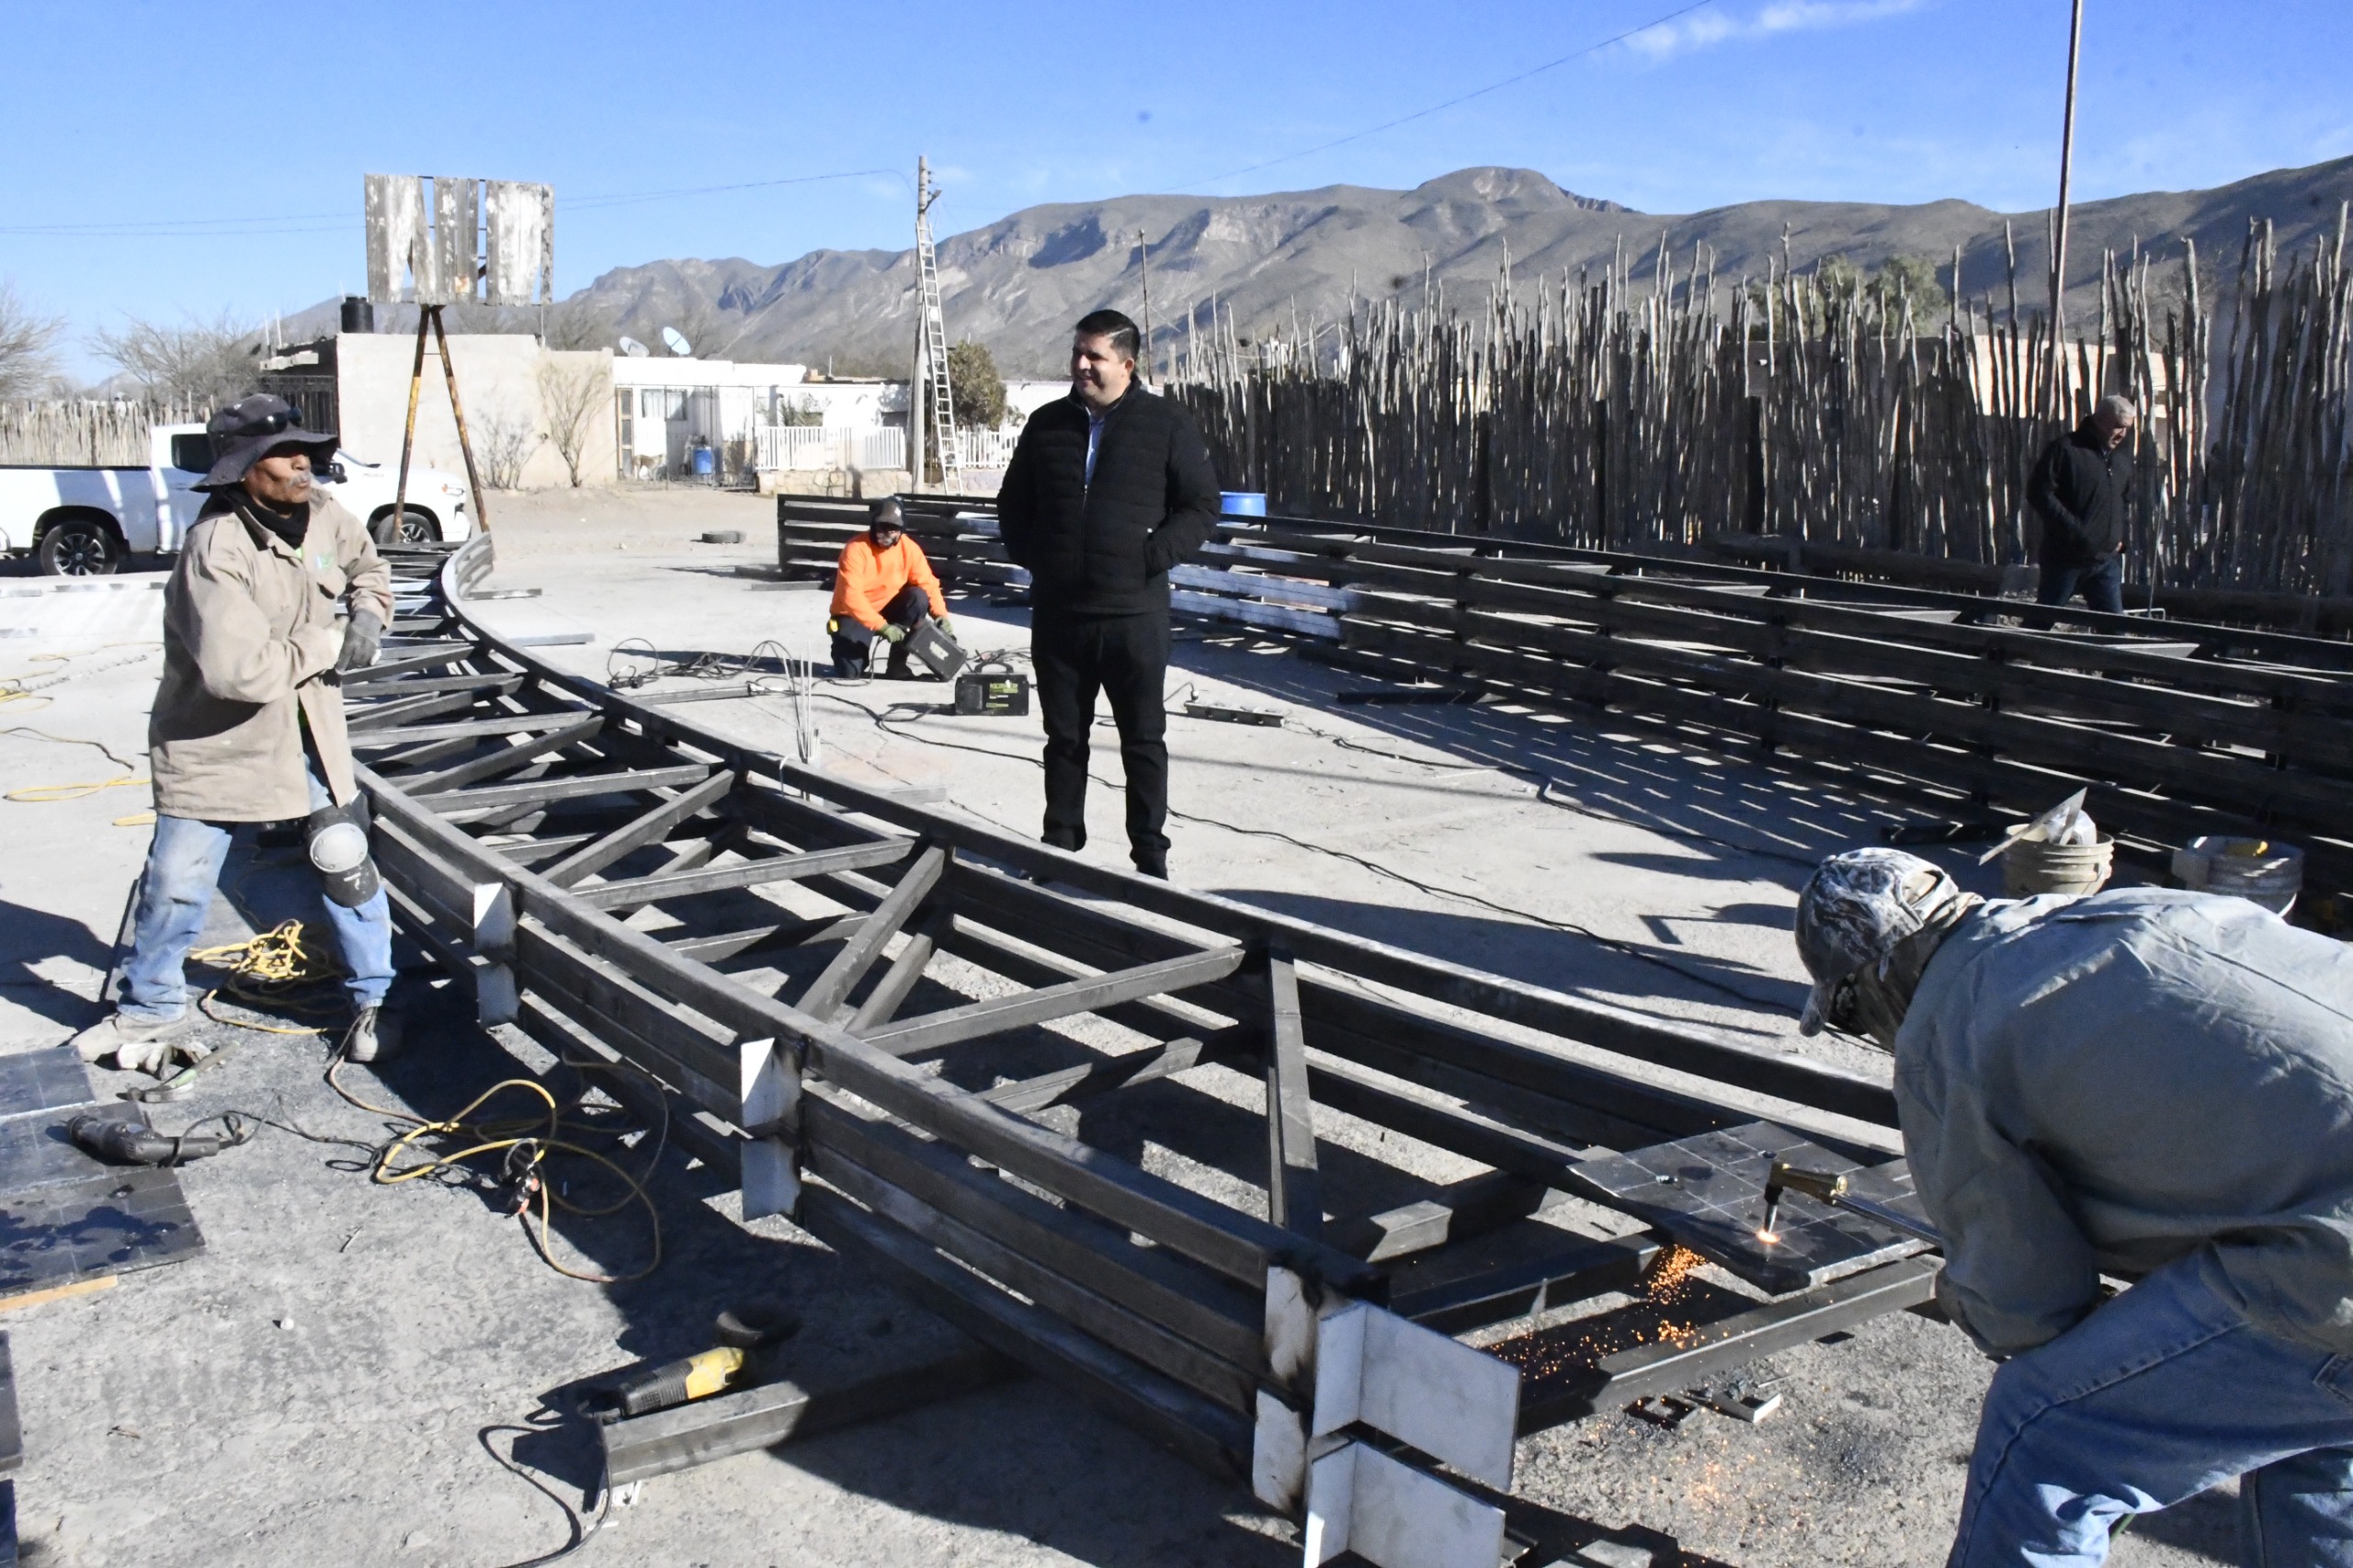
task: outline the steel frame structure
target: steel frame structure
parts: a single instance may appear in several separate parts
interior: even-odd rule
[[[1771,1118],[1842,1157],[1880,1165],[1898,1147],[1888,1085],[1698,1026],[1672,1024],[1105,868],[727,740],[662,705],[560,672],[466,614],[494,560],[487,534],[456,551],[393,551],[400,605],[381,664],[348,678],[350,728],[397,916],[472,997],[483,1024],[511,1024],[560,1055],[628,1064],[613,1093],[742,1186],[745,1218],[779,1213],[895,1280],[985,1345],[1302,1521],[1310,1562],[1352,1549],[1373,1561],[1496,1562],[1515,1435],[1646,1395],[1693,1388],[1730,1367],[1929,1298],[1936,1262],[1909,1256],[1775,1299],[1705,1285],[1667,1307],[1642,1297],[1663,1235],[1586,1236],[1540,1218],[1563,1194],[1609,1203],[1576,1173],[1590,1159]],[[1137,1157],[1076,1135],[1071,1117],[1158,1103]],[[1550,1313],[1482,1351],[1448,1336]],[[1441,1152],[1478,1170],[1447,1184],[1415,1174]]]

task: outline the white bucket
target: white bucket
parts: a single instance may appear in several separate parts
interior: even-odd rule
[[[2024,897],[2048,893],[2088,894],[2099,892],[2112,872],[2114,843],[2103,835],[2095,844],[2079,846],[2030,841],[2013,842],[2004,853],[2004,888],[2008,896]]]
[[[2286,843],[2224,835],[2202,835],[2174,854],[2171,867],[2176,877],[2188,889],[2240,896],[2283,916],[2290,911],[2301,891],[2304,856],[2300,848]]]

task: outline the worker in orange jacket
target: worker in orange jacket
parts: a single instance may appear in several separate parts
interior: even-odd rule
[[[936,619],[944,632],[953,635],[938,579],[919,545],[906,534],[903,507],[896,497],[886,497],[871,504],[868,532],[844,545],[837,562],[835,585],[828,627],[835,676],[853,679],[869,674],[873,640],[879,635],[892,646],[885,672],[886,678],[907,678],[909,672],[905,637],[928,616]]]

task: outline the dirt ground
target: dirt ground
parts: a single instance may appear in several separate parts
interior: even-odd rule
[[[520,1564],[584,1539],[578,1560],[616,1563],[1272,1568],[1300,1556],[1286,1527],[1049,1386],[1024,1380],[913,1415],[651,1481],[598,1517],[596,1450],[569,1404],[583,1381],[633,1361],[701,1347],[713,1310],[750,1293],[784,1296],[805,1322],[787,1366],[811,1376],[875,1364],[941,1342],[937,1322],[781,1221],[737,1222],[732,1192],[673,1157],[648,1181],[663,1261],[645,1279],[605,1287],[563,1278],[476,1187],[369,1182],[364,1151],[408,1115],[449,1116],[490,1085],[549,1066],[528,1040],[475,1029],[421,966],[402,980],[413,1044],[380,1068],[343,1074],[363,1110],[322,1082],[323,1041],[210,1026],[241,1051],[164,1126],[240,1107],[281,1125],[184,1176],[208,1250],[97,1293],[0,1313],[12,1339],[28,1459],[17,1480],[28,1562],[90,1568],[135,1562]],[[1333,672],[1234,640],[1180,642],[1173,676],[1209,698],[1283,707],[1285,730],[1176,722],[1177,879],[1462,960],[1813,1049],[1789,1033],[1799,974],[1786,937],[1788,903],[1813,857],[1870,836],[1886,806],[1630,733],[1471,710],[1335,710]],[[1952,1329],[1903,1313],[1771,1358],[1784,1409],[1756,1427],[1702,1412],[1670,1430],[1620,1413],[1560,1426],[1519,1445],[1518,1493],[1575,1518],[1665,1532],[1700,1561],[1762,1568],[1941,1562],[1988,1367]],[[774,555],[773,501],[685,488],[494,495],[501,585],[544,594],[483,607],[507,631],[588,630],[592,642],[557,650],[569,667],[599,674],[627,636],[668,652],[822,646],[823,597],[755,574]],[[127,786],[50,805],[0,804],[11,833],[0,862],[0,1051],[51,1046],[89,1020],[145,832],[114,824],[148,804]],[[0,728],[21,721],[66,740],[0,733],[0,790],[111,775],[86,738],[138,760],[161,595],[141,585],[64,600],[1,598],[0,675],[42,678],[46,703],[0,706]],[[949,721],[904,692],[844,687],[820,715],[828,762],[854,778],[949,784],[953,808],[1026,830],[1036,813],[1038,735],[1027,721]],[[2141,1522],[2114,1553],[2126,1568],[2231,1562],[2229,1499],[2218,1494]],[[580,1272],[632,1273],[649,1259],[654,1233],[642,1210],[557,1225],[551,1256]],[[1019,653],[1028,630],[1018,610],[972,600],[956,607],[970,641]],[[771,704],[704,702],[695,720],[774,746],[785,723]],[[257,910],[285,869],[263,848],[235,890]],[[1097,855],[1118,858],[1118,796],[1097,790]],[[1173,1084],[1149,1114],[1189,1114],[1211,1087]],[[744,529],[740,546],[695,542],[721,528]]]

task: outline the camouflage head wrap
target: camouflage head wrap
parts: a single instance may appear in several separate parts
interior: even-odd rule
[[[1801,957],[1814,982],[1801,1021],[1801,1031],[1811,1036],[1824,1028],[1835,994],[1841,983],[1867,969],[1886,976],[1886,966],[1904,942],[1923,932],[1948,928],[1982,901],[1962,892],[1945,870],[1921,858],[1891,848],[1862,848],[1832,856],[1819,867],[1800,894],[1794,934]],[[1916,973],[1903,978],[1916,984]]]

